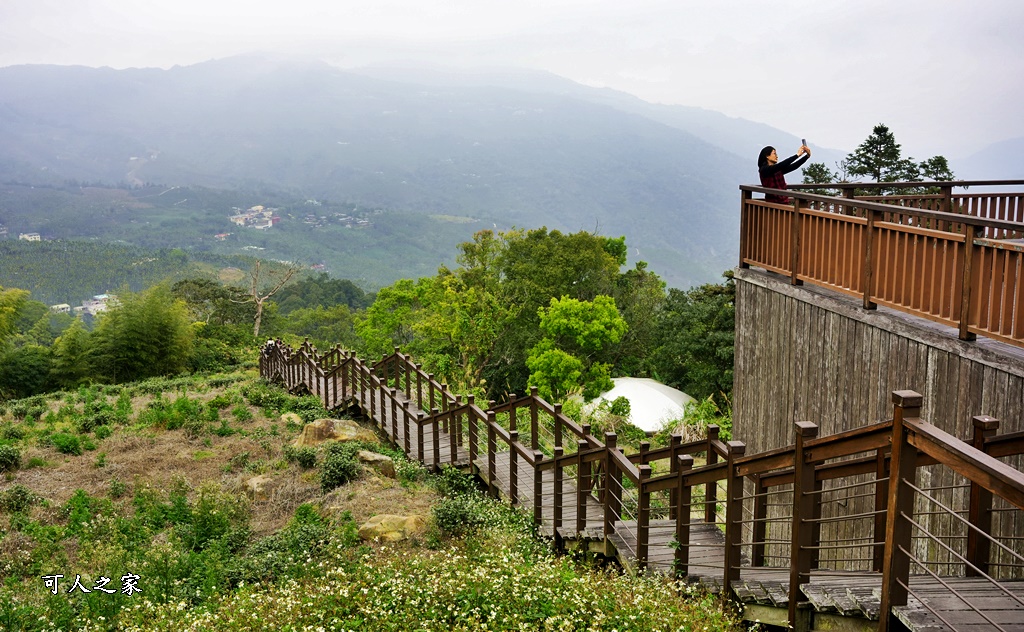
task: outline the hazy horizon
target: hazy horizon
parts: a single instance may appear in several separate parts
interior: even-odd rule
[[[395,0],[337,3],[320,0],[293,0],[287,3],[232,0],[158,0],[141,5],[125,0],[9,0],[0,6],[0,66],[35,64],[165,68],[256,52],[302,55],[350,69],[371,65],[427,64],[448,69],[519,68],[546,71],[586,85],[612,88],[654,103],[695,106],[762,123],[808,138],[809,144],[849,151],[868,136],[876,123],[887,123],[907,154],[919,160],[938,154],[961,159],[993,143],[1024,136],[1024,125],[1015,108],[1024,98],[1024,45],[1014,28],[1024,22],[1024,4],[1003,0],[977,4],[912,0],[896,4],[873,0],[840,6],[797,0],[752,5],[738,1],[709,3],[648,0],[625,4],[603,0],[559,0],[498,5],[457,0],[441,5]]]

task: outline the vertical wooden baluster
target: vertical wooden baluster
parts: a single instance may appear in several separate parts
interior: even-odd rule
[[[970,486],[969,522],[989,536],[992,532],[992,506],[993,494],[973,481]],[[990,555],[990,540],[973,529],[968,529],[966,559],[974,568],[968,565],[966,569],[966,576],[973,577],[989,573]],[[972,418],[973,426],[972,446],[982,452],[986,452],[986,441],[996,435],[999,425],[999,420],[981,414]]]
[[[651,475],[651,467],[647,465],[638,465],[639,478],[637,486],[638,499],[637,522],[637,567],[642,570],[647,568],[649,561],[650,529],[650,491],[646,489],[648,481]]]
[[[815,483],[815,464],[807,462],[804,444],[818,435],[818,426],[810,422],[795,422],[796,440],[794,453],[793,502],[791,533],[790,570],[788,614],[790,627],[795,630],[808,629],[809,610],[798,608],[799,603],[807,600],[801,587],[809,581],[813,552],[809,547],[813,546],[813,526],[814,504],[820,501],[820,495],[813,494]]]
[[[913,515],[914,491],[905,482],[916,484],[917,449],[909,443],[903,419],[919,417],[922,396],[912,391],[894,391],[892,397],[894,405],[892,433],[892,451],[890,471],[890,495],[888,504],[884,559],[883,563],[878,632],[888,632],[891,624],[895,630],[900,628],[892,613],[892,607],[906,605],[908,596],[907,585],[909,581],[910,561],[908,553],[912,545],[912,527],[908,518]]]
[[[675,516],[675,527],[676,547],[674,553],[673,573],[677,579],[688,575],[688,568],[690,545],[690,531],[692,495],[692,486],[685,484],[686,477],[692,469],[693,463],[693,457],[682,453],[673,459],[677,476],[676,496],[678,504]]]

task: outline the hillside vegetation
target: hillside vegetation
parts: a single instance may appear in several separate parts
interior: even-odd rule
[[[67,181],[134,187],[155,183],[173,191],[161,196],[182,207],[169,209],[140,241],[161,232],[211,224],[214,216],[189,204],[175,187],[197,187],[265,193],[247,204],[278,205],[268,199],[283,194],[302,201],[312,198],[430,216],[454,216],[481,220],[482,227],[545,226],[563,231],[596,230],[627,237],[632,245],[631,260],[644,259],[662,271],[673,286],[684,288],[716,280],[719,271],[734,263],[738,247],[737,183],[755,181],[754,150],[737,156],[734,136],[755,133],[745,125],[730,133],[711,131],[730,126],[727,117],[677,117],[656,108],[626,107],[620,99],[602,99],[568,81],[552,88],[530,80],[507,88],[485,80],[473,85],[433,84],[426,74],[413,80],[381,80],[316,63],[240,57],[166,70],[27,66],[0,68],[0,138],[6,153],[0,164],[0,181],[55,186]],[[428,241],[383,242],[387,257],[415,256],[416,263],[436,267]],[[16,232],[46,232],[14,223],[0,205],[0,222]],[[145,215],[146,209],[130,201],[122,216]],[[359,279],[354,269],[331,265],[333,274]],[[306,234],[302,244],[333,238]],[[750,143],[783,142],[776,137],[746,140]],[[730,138],[726,149],[706,138]],[[150,196],[142,204],[161,204],[164,200]],[[423,252],[409,252],[413,244],[427,245]]]
[[[298,449],[292,444],[305,423],[328,415],[315,398],[291,396],[244,371],[201,378],[156,379],[112,386],[93,386],[8,402],[0,408],[0,601],[0,628],[7,630],[410,630],[738,630],[737,620],[712,597],[657,576],[634,576],[593,566],[584,559],[555,556],[548,543],[533,534],[528,516],[482,496],[468,478],[450,469],[435,477],[379,441]],[[359,539],[356,525],[378,513],[420,514],[429,517],[427,531],[412,540],[389,544]],[[357,448],[389,455],[396,463],[395,479],[361,468],[351,458]]]

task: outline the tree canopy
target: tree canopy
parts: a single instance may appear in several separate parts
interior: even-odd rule
[[[913,158],[903,156],[901,144],[897,143],[893,132],[885,124],[878,124],[864,141],[838,165],[838,171],[834,172],[822,163],[810,163],[803,170],[803,184],[829,184],[848,181],[848,177],[861,176],[872,182],[916,182],[924,180],[939,181],[951,181],[955,177],[945,157],[938,155],[921,162],[915,162]],[[882,193],[888,192],[888,189],[883,189]]]

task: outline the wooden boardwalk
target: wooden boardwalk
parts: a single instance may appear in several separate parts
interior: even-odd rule
[[[799,487],[868,473],[901,457],[889,451],[896,421],[921,434],[917,456],[900,470],[912,472],[916,463],[933,464],[926,440],[941,441],[978,463],[990,457],[956,444],[914,418],[916,394],[902,392],[893,420],[841,435],[817,439],[814,425],[797,423],[798,441],[792,449],[746,456],[740,444],[719,442],[714,431],[704,443],[684,444],[676,437],[670,446],[654,450],[644,446],[638,455],[623,455],[611,433],[601,441],[534,395],[484,410],[451,394],[399,353],[371,366],[343,354],[321,356],[311,349],[275,356],[277,345],[261,359],[262,375],[319,396],[328,409],[356,407],[390,442],[427,467],[456,466],[478,475],[490,492],[532,512],[539,531],[563,546],[579,545],[615,558],[624,566],[684,577],[740,601],[748,619],[803,629],[836,629],[836,617],[847,630],[888,630],[898,622],[915,632],[1024,632],[1024,581],[1013,578],[995,580],[989,575],[944,577],[921,574],[898,575],[887,583],[885,572],[832,571],[818,562],[821,514],[820,493],[799,493]],[[780,546],[756,530],[770,519],[762,501],[778,486],[790,486],[794,513],[808,517],[789,523],[793,542],[790,566],[767,566],[764,546]],[[876,511],[852,518],[876,516],[876,548],[885,543],[886,556],[875,564],[887,565],[894,537],[910,549],[909,530],[888,531],[894,509],[909,512],[903,489],[876,496]],[[993,460],[984,475],[1003,479],[991,489],[1016,502],[1017,488],[1024,505],[1024,476],[1018,481]],[[1003,455],[1024,453],[1023,436],[993,440],[993,451]],[[552,438],[540,438],[538,419],[545,415],[555,425]],[[971,552],[977,569],[989,569],[978,552],[988,546],[975,543]],[[693,505],[688,502],[695,487],[712,496]],[[984,523],[985,512],[972,507],[972,524]],[[879,456],[854,461],[847,457],[877,450]],[[703,451],[702,466],[694,469],[691,454]],[[651,502],[660,493],[662,501],[655,518]],[[677,517],[679,506],[689,507],[687,521]],[[727,497],[714,497],[722,482]],[[802,463],[821,464],[800,470]],[[789,590],[795,578],[799,591]],[[753,539],[742,539],[753,528]],[[970,469],[966,461],[956,467]]]

